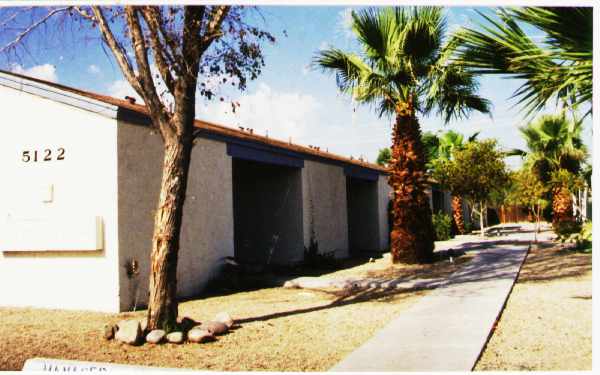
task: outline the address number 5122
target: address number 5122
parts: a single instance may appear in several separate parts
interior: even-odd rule
[[[49,149],[46,149],[42,151],[34,150],[26,150],[22,152],[22,161],[26,163],[29,162],[47,161],[58,160],[64,160],[65,150],[63,147],[56,149],[56,152],[53,156],[53,150]]]

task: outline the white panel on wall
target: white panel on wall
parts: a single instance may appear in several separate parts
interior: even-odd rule
[[[21,218],[7,217],[7,220],[0,224],[0,251],[97,251],[103,249],[103,233],[102,218],[97,216],[69,215],[40,218]]]

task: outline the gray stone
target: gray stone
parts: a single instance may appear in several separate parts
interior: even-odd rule
[[[173,332],[172,332],[166,335],[166,338],[169,343],[177,344],[181,344],[184,340],[183,332],[177,331]]]
[[[118,326],[118,330],[115,335],[115,339],[119,341],[130,345],[134,345],[138,344],[142,336],[142,332],[139,320],[128,320],[119,322]]]
[[[116,329],[115,325],[111,324],[105,324],[103,330],[103,337],[107,340],[112,340],[114,337]]]
[[[202,323],[199,327],[201,329],[206,330],[210,332],[214,335],[220,335],[225,333],[229,330],[228,329],[227,325],[221,322],[211,321],[210,321]]]
[[[153,344],[157,344],[161,342],[165,337],[167,333],[163,330],[151,330],[146,337],[146,342]]]
[[[201,343],[211,341],[215,339],[214,335],[209,331],[198,327],[191,329],[188,333],[188,341],[196,343]]]
[[[229,328],[230,328],[234,325],[234,321],[232,317],[226,312],[220,312],[215,316],[214,321],[223,323]]]

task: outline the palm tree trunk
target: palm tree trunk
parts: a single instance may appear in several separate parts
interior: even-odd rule
[[[553,190],[552,208],[553,210],[553,224],[566,221],[573,221],[574,219],[573,215],[572,200],[571,194],[567,188],[563,186],[559,186]]]
[[[165,139],[164,149],[163,170],[159,199],[155,216],[151,255],[150,286],[150,291],[148,307],[148,330],[162,329],[168,332],[175,329],[178,312],[178,308],[176,296],[177,288],[177,267],[180,233],[187,181],[193,142],[190,127],[186,125],[184,134],[170,139]],[[175,116],[174,121],[186,121]]]
[[[393,131],[391,166],[389,182],[393,192],[391,244],[392,262],[415,263],[428,262],[432,260],[434,245],[434,234],[431,210],[428,197],[426,193],[427,183],[425,172],[425,163],[424,150],[421,140],[421,132],[412,104],[413,103],[400,103],[397,108],[396,122]]]
[[[461,196],[457,195],[453,195],[452,200],[452,206],[454,223],[458,233],[462,235],[465,233],[463,214],[462,205],[463,207],[463,200]]]

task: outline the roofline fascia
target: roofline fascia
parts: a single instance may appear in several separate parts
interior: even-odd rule
[[[39,82],[33,81],[0,71],[0,86],[4,86],[47,99],[74,107],[106,117],[113,119],[117,119],[117,112],[119,107],[111,104],[96,100],[64,90],[48,85]]]

